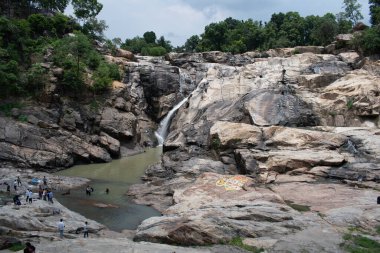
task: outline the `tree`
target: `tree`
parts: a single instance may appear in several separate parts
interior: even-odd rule
[[[87,20],[87,19],[96,17],[102,9],[103,5],[96,0],[72,0],[72,4],[74,9],[74,13],[75,15],[78,19]]]
[[[69,0],[35,0],[36,4],[40,7],[47,10],[54,11],[58,11],[62,13],[63,13],[67,6],[69,2]],[[29,1],[32,2],[34,1]]]
[[[144,39],[146,43],[151,44],[155,43],[156,39],[156,34],[152,31],[148,31],[144,33],[143,36]]]
[[[94,17],[92,17],[88,19],[87,20],[83,25],[82,28],[82,32],[87,35],[92,39],[102,41],[104,40],[104,32],[108,27],[105,22],[104,20],[99,20]]]
[[[184,47],[186,52],[195,52],[200,41],[200,39],[198,35],[194,35],[192,36],[188,39],[187,40],[185,43]]]
[[[372,25],[376,25],[380,24],[380,0],[369,0],[370,7],[371,23]]]
[[[337,34],[338,29],[338,25],[335,19],[335,16],[331,13],[327,13],[329,14],[326,14],[322,17],[318,17],[315,26],[312,31],[311,36],[312,41],[313,45],[320,45],[324,46],[332,42]]]
[[[156,44],[161,47],[166,48],[164,49],[168,52],[172,51],[173,48],[170,41],[164,39],[166,38],[163,36],[161,36],[157,41],[157,43]]]
[[[120,48],[131,51],[131,52],[136,53],[140,53],[142,49],[143,48],[147,46],[145,39],[138,36],[135,37],[131,39],[126,39],[124,43],[120,46]]]
[[[363,19],[363,15],[361,14],[360,10],[362,6],[356,1],[358,0],[343,0],[343,6],[345,15],[347,19],[351,21],[353,25],[356,25],[359,20]]]

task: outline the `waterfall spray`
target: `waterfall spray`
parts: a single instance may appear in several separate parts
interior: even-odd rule
[[[155,133],[155,135],[158,141],[159,145],[163,145],[164,141],[168,134],[168,130],[172,119],[173,118],[175,113],[188,99],[188,97],[187,97],[184,99],[170,110],[163,120],[160,123],[159,127]]]

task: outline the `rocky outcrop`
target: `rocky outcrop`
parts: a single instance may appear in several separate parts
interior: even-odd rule
[[[75,161],[84,161],[107,162],[111,160],[109,153],[100,147],[92,144],[87,140],[83,139],[64,130],[47,128],[37,128],[27,124],[14,121],[5,120],[4,118],[0,118],[0,141],[1,151],[0,159],[20,164],[26,167],[30,167],[38,169],[53,169],[61,167],[66,167],[74,165]]]
[[[299,252],[301,248],[311,252],[341,252],[342,235],[349,226],[357,226],[367,231],[373,231],[380,218],[375,202],[380,176],[378,148],[380,144],[379,125],[379,63],[369,58],[365,59],[341,46],[347,41],[343,36],[331,47],[306,47],[279,49],[235,55],[218,52],[170,54],[165,58],[137,57],[137,62],[124,62],[126,75],[123,81],[114,83],[112,91],[103,98],[102,103],[83,107],[60,98],[59,110],[42,110],[27,117],[25,123],[13,120],[25,114],[25,109],[12,110],[12,120],[6,119],[0,131],[0,144],[5,152],[0,153],[1,159],[23,163],[28,166],[53,167],[52,163],[67,165],[79,160],[90,162],[106,160],[124,153],[124,149],[132,148],[138,145],[154,145],[154,132],[158,122],[179,100],[188,97],[173,119],[163,147],[164,152],[161,163],[150,166],[143,177],[144,184],[132,186],[127,193],[139,203],[150,205],[162,212],[162,216],[148,219],[140,225],[135,236],[135,240],[187,245],[206,245],[241,237],[247,244],[264,245],[268,252],[284,250]],[[63,140],[71,146],[62,148]]]
[[[373,231],[380,217],[380,213],[375,210],[376,191],[379,180],[378,152],[374,148],[378,143],[378,116],[376,112],[378,83],[374,63],[362,63],[357,53],[338,51],[337,55],[321,54],[326,52],[326,48],[315,47],[272,51],[273,57],[260,58],[255,52],[244,54],[252,59],[251,63],[232,67],[222,54],[211,52],[212,60],[199,54],[172,54],[168,58],[172,63],[185,68],[194,77],[194,71],[203,72],[204,76],[185,104],[179,109],[171,124],[170,132],[164,144],[164,153],[161,164],[149,167],[144,178],[146,184],[133,186],[129,191],[129,195],[135,197],[137,202],[152,205],[162,211],[163,216],[146,219],[138,229],[135,239],[189,245],[209,244],[229,240],[236,236],[245,237],[244,242],[254,245],[263,245],[270,253],[284,249],[297,253],[301,247],[309,251],[341,252],[342,232],[352,225]],[[199,66],[208,62],[208,69],[205,73]],[[366,187],[365,191],[351,186]],[[366,100],[360,95],[367,93]],[[348,198],[346,194],[352,194],[353,198]]]

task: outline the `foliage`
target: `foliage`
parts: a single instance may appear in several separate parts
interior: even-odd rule
[[[0,15],[5,15],[9,17],[25,18],[37,11],[41,12],[47,12],[54,13],[59,12],[63,13],[66,8],[70,3],[73,7],[75,16],[79,19],[84,20],[96,17],[102,9],[103,5],[96,0],[31,0],[24,0],[20,1],[0,1]]]
[[[119,70],[117,65],[113,64],[108,64],[104,62],[102,62],[94,73],[93,78],[93,82],[94,80],[92,87],[91,87],[93,91],[100,91],[105,90],[111,86],[113,80],[120,80],[120,75]]]
[[[353,98],[349,98],[347,101],[346,105],[348,110],[351,110],[353,108],[354,100]]]
[[[380,0],[369,0],[370,8],[371,21],[372,25],[376,25],[380,24]]]
[[[241,237],[236,237],[227,243],[230,245],[238,247],[243,249],[247,251],[257,253],[265,251],[263,249],[259,249],[255,247],[244,244]]]
[[[166,49],[160,46],[155,46],[153,47],[146,47],[142,48],[141,53],[142,55],[157,56],[161,56],[166,54],[167,53]]]
[[[365,30],[362,34],[357,34],[352,42],[353,46],[363,53],[365,55],[379,54],[380,52],[380,26],[378,25]]]
[[[363,15],[361,14],[360,10],[362,6],[356,1],[358,0],[343,0],[343,3],[344,13],[347,19],[351,21],[355,26],[359,20],[363,19]]]
[[[156,39],[156,34],[152,31],[148,31],[150,32],[145,32],[143,35],[143,37],[146,43],[150,44],[151,43],[155,43]]]
[[[290,47],[308,45],[326,45],[332,42],[338,33],[345,33],[352,29],[352,24],[343,13],[336,15],[328,13],[323,16],[313,16],[302,17],[296,12],[280,13],[272,14],[270,21],[264,24],[260,21],[253,21],[251,18],[245,21],[228,18],[217,23],[212,23],[206,26],[204,32],[201,36],[194,35],[189,38],[182,49],[188,52],[201,51],[210,51],[215,50],[236,53],[240,53],[255,50],[266,50],[271,48]]]
[[[95,19],[97,18],[91,17],[83,24],[82,31],[85,34],[90,38],[94,40],[104,41],[104,32],[108,27],[105,22],[104,20],[99,20]]]
[[[85,20],[96,17],[102,9],[103,5],[96,0],[72,0],[71,2],[74,9],[74,13],[76,17],[80,19]]]
[[[20,243],[18,243],[13,245],[9,248],[8,249],[8,250],[16,252],[23,250],[25,247],[26,246]]]
[[[3,112],[7,117],[11,116],[11,112],[13,108],[21,108],[22,106],[22,104],[18,103],[7,103],[3,104],[0,104],[0,112]]]
[[[155,56],[161,56],[173,50],[173,48],[170,41],[165,40],[164,36],[162,36],[156,41],[156,36],[154,32],[150,31],[144,33],[143,37],[137,36],[131,39],[127,39],[119,46],[123,49],[128,50],[136,54],[140,53],[140,54],[144,55]]]
[[[372,253],[379,252],[380,250],[380,243],[367,237],[360,235],[345,234],[342,238],[346,241],[341,245],[342,248],[351,253]]]
[[[380,234],[380,226],[377,226],[376,228],[376,232],[379,236]]]
[[[200,41],[200,39],[198,35],[194,35],[192,36],[186,41],[184,46],[184,50],[188,52],[196,52],[196,50]]]
[[[220,139],[216,136],[213,136],[212,140],[211,138],[211,145],[212,149],[217,150],[215,151],[219,151],[220,147],[221,147],[221,143]]]
[[[27,84],[26,89],[32,93],[32,94],[36,94],[40,92],[44,86],[47,79],[47,74],[45,69],[39,64],[33,64],[29,70],[27,72]]]
[[[89,38],[80,32],[76,32],[73,36],[68,36],[56,42],[54,46],[54,54],[53,59],[55,64],[63,68],[64,72],[61,82],[65,91],[74,90],[79,91],[84,89],[86,85],[87,68],[95,71],[92,77],[93,84],[91,87],[94,91],[103,90],[110,86],[113,80],[120,80],[120,75],[117,65],[106,63],[99,53],[94,49]]]

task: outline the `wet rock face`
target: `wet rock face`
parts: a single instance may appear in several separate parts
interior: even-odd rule
[[[164,116],[177,101],[181,95],[176,93],[180,90],[180,79],[179,72],[178,68],[169,66],[162,65],[158,66],[144,68],[140,69],[140,78],[141,84],[143,88],[145,98],[148,105],[147,112],[152,118],[158,121]]]

